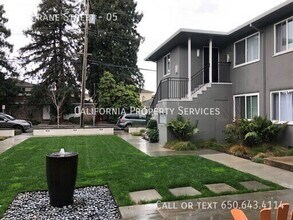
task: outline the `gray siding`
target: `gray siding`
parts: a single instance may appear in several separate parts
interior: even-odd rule
[[[259,99],[260,115],[270,118],[271,111],[270,106],[270,92],[277,90],[293,89],[293,51],[275,56],[274,53],[274,24],[271,24],[261,30],[260,47],[260,61],[255,63],[250,64],[239,67],[233,68],[234,64],[234,43],[223,49],[221,56],[221,60],[225,60],[226,54],[232,54],[230,57],[232,64],[230,73],[231,82],[233,83],[232,88],[232,95],[240,94],[253,93],[259,92]],[[287,129],[283,135],[281,135],[280,142],[286,145],[293,146],[293,139],[291,134],[293,133],[293,126],[289,125]]]
[[[198,127],[200,131],[194,138],[196,140],[207,140],[213,138],[220,141],[223,141],[225,137],[222,131],[225,129],[226,124],[232,122],[231,113],[232,106],[231,89],[231,84],[214,84],[210,87],[191,101],[163,101],[159,102],[159,108],[167,108],[174,109],[173,114],[166,115],[168,124],[172,119],[176,119],[177,115],[181,113],[184,107],[188,110],[194,108],[200,108],[204,109],[207,108],[212,110],[218,108],[220,113],[221,114],[217,115],[209,114],[211,115],[199,114],[188,114],[184,115],[184,118],[188,119],[194,124],[198,119]],[[159,128],[160,143],[164,144],[164,143],[173,139],[171,132],[167,128],[167,124],[159,124]]]

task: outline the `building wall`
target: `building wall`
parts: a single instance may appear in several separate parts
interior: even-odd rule
[[[144,92],[140,93],[140,102],[141,102],[151,99],[153,95],[153,93],[148,93],[150,92],[142,93]]]
[[[266,105],[265,105],[268,117],[270,117],[271,112],[270,105],[270,92],[273,91],[280,90],[293,89],[293,51],[279,55],[275,56],[274,53],[274,24],[267,26],[266,31],[267,35],[266,36],[266,95]],[[279,140],[285,145],[289,146],[293,146],[293,125],[289,125],[284,133],[280,136]]]
[[[175,101],[165,100],[158,103],[159,108],[165,109],[167,113],[163,116],[166,120],[163,121],[166,123],[161,123],[160,115],[158,116],[159,132],[159,142],[163,144],[173,139],[174,138],[170,130],[168,130],[167,125],[172,119],[176,119],[177,115],[183,113],[183,111],[187,111],[188,114],[184,114],[184,118],[189,119],[193,123],[198,122],[199,133],[193,137],[196,140],[207,140],[213,138],[220,141],[223,141],[225,137],[222,131],[225,129],[226,124],[232,122],[231,113],[231,104],[232,100],[231,95],[231,84],[214,84],[201,94],[196,97],[191,101]],[[211,112],[207,115],[203,113],[195,114],[191,113],[191,109],[206,109]],[[219,115],[215,114],[217,108],[219,108]],[[174,109],[173,115],[172,113],[166,109]]]
[[[191,58],[191,69],[192,75],[198,72],[203,66],[203,59],[202,61],[203,53],[203,49],[200,49],[200,53],[198,58],[197,55],[197,49],[199,48],[192,47]],[[180,70],[180,76],[186,78],[188,77],[188,50],[187,46],[181,46],[180,49],[180,64],[179,62]]]
[[[225,60],[226,54],[229,54],[232,62],[230,74],[231,82],[233,83],[232,88],[232,95],[251,93],[259,93],[259,107],[260,115],[270,119],[271,111],[271,100],[270,93],[271,91],[293,89],[293,51],[275,56],[274,51],[274,24],[270,24],[262,29],[260,32],[260,61],[239,67],[234,68],[234,42],[222,50],[221,56],[221,60]],[[285,145],[293,146],[293,138],[291,134],[293,133],[293,126],[289,125],[286,131],[280,137],[280,142]]]
[[[170,75],[165,76],[163,75],[164,71],[164,57],[163,57],[157,61],[157,86],[163,78],[170,77],[183,78],[187,78],[188,76],[188,50],[187,46],[181,45],[177,47],[170,51],[171,61],[171,71]],[[192,75],[199,71],[202,68],[203,64],[203,59],[202,61],[203,53],[203,49],[200,50],[200,54],[198,58],[196,54],[198,48],[192,47],[192,52],[191,57],[192,63],[191,67],[192,71]],[[177,72],[175,71],[176,69],[176,64],[177,66]]]

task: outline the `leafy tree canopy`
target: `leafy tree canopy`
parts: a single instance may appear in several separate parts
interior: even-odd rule
[[[126,85],[134,85],[138,88],[142,88],[144,83],[143,75],[137,68],[137,54],[140,44],[143,39],[137,31],[137,25],[141,20],[143,15],[137,12],[136,9],[137,4],[132,0],[108,1],[110,0],[91,0],[91,13],[96,14],[97,16],[96,24],[90,27],[89,38],[89,51],[91,54],[91,64],[90,73],[88,74],[87,87],[93,95],[98,85],[101,76],[102,76],[105,71],[111,72],[117,82],[122,82]]]
[[[13,99],[18,93],[18,91],[15,85],[15,81],[9,77],[13,76],[17,76],[17,74],[14,69],[12,65],[9,61],[9,53],[11,53],[13,49],[13,45],[8,42],[7,38],[11,36],[11,32],[10,31],[5,25],[8,21],[8,19],[4,17],[5,12],[4,7],[3,5],[0,5],[0,83],[0,108],[2,108],[2,105],[8,105],[13,103]]]
[[[115,80],[113,75],[109,72],[105,72],[99,84],[99,91],[98,95],[99,107],[102,108],[108,108],[125,109],[125,111],[130,111],[130,107],[140,108],[141,104],[139,100],[139,95],[134,85],[126,85],[122,82],[118,83]]]

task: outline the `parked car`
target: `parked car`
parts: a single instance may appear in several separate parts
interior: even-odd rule
[[[17,119],[8,114],[0,113],[0,128],[7,128],[21,130],[23,133],[32,127],[32,123],[29,121]]]
[[[128,128],[134,126],[146,126],[147,120],[146,115],[132,114],[124,114],[119,117],[117,124],[120,128]]]

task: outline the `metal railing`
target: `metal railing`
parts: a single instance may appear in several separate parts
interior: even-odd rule
[[[188,93],[188,78],[183,78],[167,77],[169,78],[162,79],[159,84],[157,90],[150,107],[154,109],[158,102],[159,101],[165,99],[180,99],[185,97]],[[205,79],[209,73],[209,64],[204,67],[195,73],[191,78],[191,90],[193,93],[195,92],[205,85],[208,78]],[[223,62],[218,62],[218,78],[217,82],[230,82],[230,69],[231,63]]]
[[[209,70],[209,64],[207,65],[194,74],[191,78],[191,91],[194,92],[198,90],[205,84],[205,80],[204,78],[205,72]]]
[[[161,80],[157,89],[157,91],[153,99],[152,103],[150,107],[153,108],[155,107],[158,102],[159,101],[165,99],[180,99],[186,96],[186,95],[188,91],[188,78],[181,78],[169,77]]]

